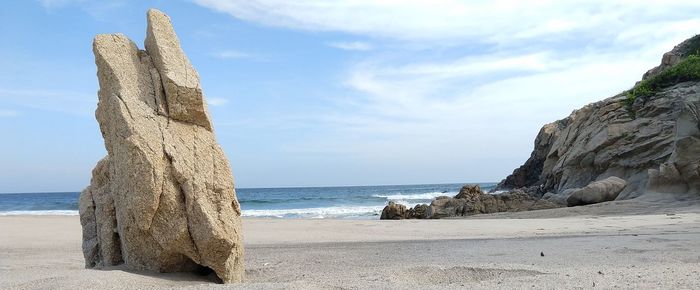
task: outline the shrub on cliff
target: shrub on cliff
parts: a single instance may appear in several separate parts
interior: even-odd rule
[[[655,76],[640,82],[627,92],[626,105],[631,106],[637,97],[651,95],[663,88],[671,86],[682,82],[691,81],[700,81],[700,56],[697,52],[691,55],[690,55],[674,66],[667,69]]]

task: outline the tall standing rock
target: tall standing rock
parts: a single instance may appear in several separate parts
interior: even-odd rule
[[[213,270],[224,283],[243,281],[244,276],[242,235],[239,204],[237,200],[230,166],[214,135],[197,74],[182,50],[167,14],[152,9],[148,11],[148,25],[145,51],[139,50],[133,42],[121,34],[99,35],[95,37],[93,45],[100,87],[98,108],[96,114],[108,154],[94,169],[91,184],[81,194],[79,205],[83,236],[83,249],[87,267],[99,267],[123,264],[132,269],[168,272]]]

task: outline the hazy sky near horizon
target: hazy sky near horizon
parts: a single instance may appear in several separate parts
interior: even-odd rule
[[[94,114],[98,89],[91,40],[98,33],[124,33],[142,47],[146,29],[145,11],[153,6],[170,15],[184,49],[200,75],[219,142],[230,159],[238,187],[260,187],[438,183],[499,181],[528,158],[536,135],[542,125],[567,116],[572,110],[630,88],[646,70],[658,64],[662,54],[684,39],[700,33],[700,1],[393,1],[387,0],[323,1],[239,0],[147,1],[40,0],[4,2],[0,17],[0,192],[79,191],[89,183],[92,168],[106,153]]]

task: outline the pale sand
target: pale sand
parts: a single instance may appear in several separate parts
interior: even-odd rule
[[[322,289],[348,288],[365,289],[398,288],[482,288],[486,289],[519,288],[573,289],[580,288],[635,288],[700,289],[700,206],[683,202],[672,209],[626,203],[614,205],[617,211],[609,206],[481,216],[472,219],[387,221],[371,220],[296,220],[244,219],[246,249],[247,283],[237,285],[224,285],[212,283],[213,277],[182,273],[170,274],[135,273],[119,267],[105,270],[84,269],[80,246],[82,234],[77,216],[0,216],[0,288],[41,289],[151,289],[181,287],[187,288]],[[543,216],[564,216],[557,218],[532,218]]]

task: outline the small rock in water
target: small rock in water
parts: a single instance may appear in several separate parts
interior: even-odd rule
[[[544,257],[545,256],[543,252],[540,253],[541,257]]]

